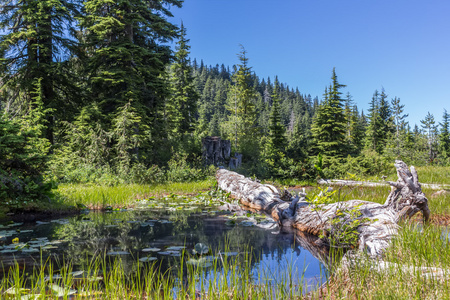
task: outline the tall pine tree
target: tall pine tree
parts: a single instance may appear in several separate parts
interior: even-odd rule
[[[170,73],[171,93],[167,105],[167,117],[172,134],[176,136],[187,133],[194,132],[197,114],[197,102],[200,97],[194,84],[193,71],[190,64],[189,53],[190,46],[188,45],[189,39],[186,38],[186,29],[182,22],[179,32],[179,38],[177,44],[174,63],[170,66]]]
[[[329,89],[325,94],[325,98],[318,108],[311,129],[313,138],[318,152],[330,156],[342,156],[346,153],[347,149],[345,141],[346,125],[346,121],[343,108],[344,104],[341,94],[340,89],[346,86],[338,82],[337,76],[334,67],[332,74],[332,83]]]
[[[253,81],[252,76],[251,69],[248,65],[248,59],[245,49],[241,45],[241,51],[238,56],[240,62],[237,66],[235,72],[232,77],[233,84],[229,89],[226,107],[229,112],[229,115],[226,124],[228,134],[237,151],[243,154],[248,159],[259,155],[259,151],[258,130],[256,120],[256,110],[255,106],[256,92],[252,85]]]

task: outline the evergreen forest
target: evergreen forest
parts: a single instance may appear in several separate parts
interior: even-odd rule
[[[450,117],[446,109],[440,117],[428,113],[418,125],[406,122],[408,108],[401,101],[401,95],[389,95],[389,91],[375,86],[372,99],[358,99],[359,103],[369,103],[369,109],[363,112],[349,94],[341,93],[346,82],[339,82],[338,71],[330,65],[330,78],[322,95],[312,95],[285,84],[277,77],[261,78],[252,70],[250,54],[240,45],[234,66],[204,65],[202,58],[190,58],[190,43],[185,25],[171,23],[171,7],[182,7],[181,0],[128,0],[118,1],[96,0],[2,0],[0,7],[0,202],[15,203],[44,200],[52,197],[52,189],[59,183],[87,183],[100,184],[178,182],[197,180],[214,173],[214,167],[205,166],[202,160],[202,137],[217,136],[231,141],[233,153],[243,154],[241,173],[263,179],[282,179],[314,180],[319,176],[329,178],[345,177],[349,173],[361,175],[378,175],[390,169],[394,159],[401,159],[408,164],[423,165],[450,165]]]

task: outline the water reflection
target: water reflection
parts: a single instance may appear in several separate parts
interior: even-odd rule
[[[15,261],[26,267],[40,265],[41,257],[44,261],[49,258],[53,260],[57,259],[73,262],[75,270],[87,265],[97,256],[104,255],[113,259],[120,257],[126,270],[136,272],[136,261],[157,261],[162,268],[177,273],[180,262],[180,256],[184,253],[193,260],[193,264],[206,263],[198,260],[198,256],[192,254],[195,247],[200,243],[210,248],[209,256],[214,260],[214,254],[226,252],[230,255],[249,255],[251,259],[251,273],[256,282],[261,284],[276,283],[287,278],[293,282],[299,282],[302,278],[310,284],[315,284],[323,280],[320,276],[326,276],[326,270],[320,260],[325,262],[326,252],[321,256],[307,251],[308,245],[304,238],[293,232],[280,232],[274,228],[266,229],[251,225],[267,223],[263,218],[250,215],[242,218],[232,217],[224,212],[216,211],[212,208],[199,206],[190,209],[187,205],[180,208],[179,204],[172,204],[157,208],[144,207],[140,209],[105,213],[91,212],[73,217],[54,220],[41,220],[34,223],[4,225],[0,230],[0,258],[5,269]],[[213,264],[205,264],[206,268]]]

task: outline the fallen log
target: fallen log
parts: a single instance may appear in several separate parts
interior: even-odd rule
[[[391,240],[398,232],[398,222],[403,219],[411,217],[421,211],[426,222],[430,215],[427,198],[422,191],[415,168],[411,166],[410,171],[404,162],[397,160],[394,164],[397,170],[398,180],[394,182],[388,182],[391,186],[391,191],[384,204],[380,204],[372,202],[359,200],[352,200],[324,205],[317,205],[307,200],[306,194],[302,193],[298,196],[287,201],[282,200],[278,191],[274,186],[260,183],[237,173],[223,169],[217,170],[216,177],[219,188],[231,194],[234,198],[238,199],[242,205],[267,213],[283,227],[292,227],[302,232],[319,237],[315,243],[327,243],[335,247],[349,247],[350,245],[343,239],[335,238],[340,234],[347,234],[340,229],[353,224],[357,224],[357,232],[356,247],[360,250],[364,250],[370,255],[379,257],[388,246]],[[339,243],[329,243],[333,240]]]

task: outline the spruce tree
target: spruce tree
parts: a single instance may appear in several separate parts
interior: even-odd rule
[[[269,151],[272,154],[269,156],[277,156],[278,153],[284,153],[286,149],[286,145],[285,128],[281,121],[280,109],[279,88],[279,83],[277,77],[274,83],[274,87],[272,95],[272,106],[269,121],[269,133],[267,142]]]
[[[346,153],[347,149],[345,142],[346,122],[343,107],[343,100],[341,96],[340,88],[346,87],[338,82],[335,70],[333,68],[332,77],[332,83],[328,91],[326,89],[324,101],[319,106],[315,115],[311,129],[313,138],[318,152],[330,156],[342,156]]]
[[[182,134],[194,132],[197,114],[197,102],[200,97],[194,84],[193,71],[190,64],[189,53],[190,46],[188,45],[189,39],[186,38],[186,29],[182,22],[179,32],[179,39],[177,43],[174,63],[170,66],[170,73],[171,93],[167,105],[167,117],[171,131],[175,136]]]
[[[258,130],[256,120],[256,109],[255,107],[256,93],[252,85],[252,78],[251,67],[248,66],[248,59],[245,49],[241,45],[241,51],[238,56],[240,62],[237,66],[235,72],[232,77],[233,84],[229,89],[226,107],[229,112],[228,120],[225,125],[230,138],[237,151],[238,151],[248,158],[258,156],[259,152]]]
[[[439,150],[442,157],[446,159],[450,157],[450,116],[447,111],[447,110],[444,109],[444,111],[442,119],[442,123],[439,123],[441,128],[440,127],[439,140]]]
[[[425,134],[427,138],[428,150],[428,160],[430,163],[433,162],[436,155],[437,130],[437,126],[435,124],[435,120],[433,115],[428,112],[428,113],[425,117],[425,119],[420,121],[422,123],[422,127],[425,131]]]
[[[408,123],[405,119],[409,116],[408,115],[403,113],[404,109],[404,105],[400,103],[400,98],[395,97],[395,98],[391,100],[392,110],[393,121],[395,128],[395,144],[396,150],[395,150],[397,157],[399,157],[401,152],[401,147],[407,127]]]
[[[384,130],[383,120],[380,113],[380,99],[379,101],[380,94],[376,89],[370,103],[368,119],[368,123],[366,131],[366,142],[365,140],[366,147],[377,152],[378,153],[382,153],[384,149],[384,139],[383,141],[384,134],[383,130]]]
[[[149,132],[139,132],[138,136],[144,138],[139,144],[144,145],[147,153],[141,153],[138,158],[153,162],[168,159],[167,155],[168,151],[163,146],[163,142],[167,136],[164,118],[164,105],[169,92],[166,73],[167,67],[170,62],[172,51],[165,43],[177,37],[177,27],[166,19],[173,16],[167,8],[171,5],[181,7],[181,1],[175,0],[150,0],[146,1],[136,0],[115,1],[99,0],[88,0],[83,2],[83,14],[79,19],[83,42],[85,74],[87,79],[88,95],[91,102],[97,102],[104,117],[105,128],[109,132],[114,131],[115,123],[110,116],[118,116],[128,104],[132,106],[127,110],[136,114],[135,119],[144,125],[128,126],[129,130],[126,134],[130,139],[136,134],[136,130],[147,128]],[[134,148],[131,144],[128,153],[132,154]]]
[[[0,39],[0,87],[8,107],[14,115],[23,115],[33,98],[34,85],[39,79],[42,90],[42,100],[45,108],[59,108],[66,104],[58,99],[58,94],[56,90],[65,90],[64,86],[70,85],[66,72],[62,72],[60,61],[66,58],[66,53],[72,49],[73,41],[70,36],[73,28],[73,21],[72,16],[75,8],[74,1],[28,0],[21,1],[15,0],[1,0],[0,5],[0,31],[4,32]],[[53,144],[54,132],[54,116],[46,115],[47,125],[45,135]]]

